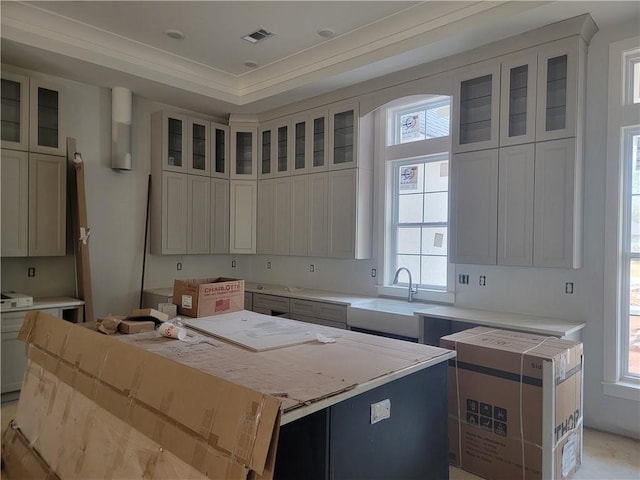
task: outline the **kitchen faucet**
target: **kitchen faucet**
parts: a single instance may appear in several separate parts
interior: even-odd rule
[[[407,272],[409,280],[408,295],[408,302],[413,302],[413,295],[418,293],[417,292],[417,287],[416,285],[415,290],[412,286],[412,278],[410,270],[405,267],[399,267],[396,272],[392,283],[394,284],[394,285],[398,283],[398,279],[399,273],[403,270]]]

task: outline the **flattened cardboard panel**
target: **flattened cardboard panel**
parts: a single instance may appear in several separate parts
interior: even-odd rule
[[[273,430],[279,428],[275,423],[279,408],[279,400],[185,366],[168,359],[118,341],[113,337],[99,336],[88,330],[40,312],[31,317],[21,335],[32,342],[28,349],[30,358],[40,362],[43,367],[105,409],[121,414],[127,411],[126,402],[132,403],[137,415],[129,411],[128,418],[144,434],[155,440],[163,438],[163,447],[189,462],[193,461],[193,444],[202,441],[212,443],[212,447],[228,457],[246,461],[247,466],[259,473],[263,471]],[[163,436],[162,430],[176,425],[185,435]],[[204,422],[211,416],[204,406],[218,412],[213,421]],[[209,464],[212,460],[206,456],[201,465]],[[266,437],[257,442],[255,437],[258,433]],[[109,389],[113,389],[113,395],[103,393]],[[185,451],[185,443],[192,446]]]
[[[2,468],[3,476],[10,479],[60,480],[59,478],[50,468],[42,458],[30,445],[22,433],[10,424],[5,431],[2,440]]]

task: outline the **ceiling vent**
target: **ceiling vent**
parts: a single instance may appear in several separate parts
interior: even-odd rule
[[[244,36],[243,39],[253,44],[257,43],[273,36],[273,33],[261,28],[254,32]]]

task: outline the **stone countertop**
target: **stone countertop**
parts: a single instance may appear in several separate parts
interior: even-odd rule
[[[2,308],[2,313],[36,310],[59,308],[79,306],[83,306],[85,301],[76,298],[60,296],[55,297],[44,297],[34,298],[33,305],[25,307]]]

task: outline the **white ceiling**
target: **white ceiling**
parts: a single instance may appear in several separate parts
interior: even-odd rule
[[[460,52],[534,28],[585,13],[590,13],[601,28],[618,21],[640,19],[640,2],[443,1],[410,2],[398,1],[101,1],[73,1],[18,2],[3,0],[0,4],[2,47],[2,62],[106,87],[125,86],[138,95],[210,114],[223,116],[229,112],[256,113]],[[273,32],[275,36],[254,45],[241,38],[260,28]],[[178,29],[185,35],[183,40],[170,39],[165,33],[168,29]],[[325,27],[334,31],[334,38],[323,38],[316,33]],[[256,61],[257,68],[245,67],[244,61]]]

